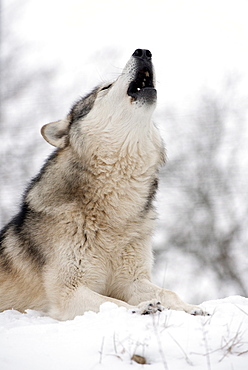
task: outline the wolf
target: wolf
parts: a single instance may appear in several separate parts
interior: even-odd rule
[[[161,288],[151,283],[152,255],[151,240],[156,214],[153,203],[158,184],[158,170],[165,161],[165,152],[163,142],[157,128],[152,121],[152,115],[156,105],[157,95],[155,87],[155,77],[151,52],[145,49],[136,49],[132,55],[119,77],[113,82],[100,85],[74,105],[64,119],[44,125],[40,131],[45,140],[56,148],[39,173],[30,183],[24,195],[20,211],[3,229],[0,235],[0,310],[15,309],[23,312],[27,309],[39,310],[57,320],[69,320],[90,310],[98,312],[101,304],[109,301],[141,314],[153,313],[165,309],[182,310],[188,313],[204,315],[205,311],[201,307],[185,303],[173,292]]]

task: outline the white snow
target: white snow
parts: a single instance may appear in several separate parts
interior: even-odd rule
[[[25,315],[11,309],[0,314],[0,370],[67,370],[114,369],[185,370],[189,369],[200,370],[240,370],[248,368],[248,298],[234,296],[224,299],[204,302],[203,305],[211,315],[203,317],[199,316],[191,316],[183,312],[172,311],[168,310],[152,316],[141,316],[129,312],[110,303],[103,304],[99,313],[88,312],[84,315],[76,317],[73,321],[60,322],[45,316],[38,312],[29,309]],[[133,355],[140,355],[146,361],[146,365],[139,364],[132,360]]]

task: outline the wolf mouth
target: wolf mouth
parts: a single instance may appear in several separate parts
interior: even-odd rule
[[[127,94],[132,97],[134,101],[138,99],[138,98],[142,96],[143,97],[149,98],[150,95],[154,96],[154,94],[156,91],[154,87],[153,78],[153,74],[152,70],[148,67],[144,66],[139,69],[138,70],[134,79],[130,84],[127,91]]]
[[[140,91],[145,89],[150,88],[154,89],[153,78],[153,74],[151,70],[147,67],[144,67],[138,71],[135,78],[130,84],[127,93],[128,95],[134,97],[132,98],[137,98],[137,97],[140,92]]]

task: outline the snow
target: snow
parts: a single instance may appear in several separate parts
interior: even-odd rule
[[[191,316],[186,313],[168,310],[151,316],[141,316],[130,312],[123,308],[119,308],[111,303],[106,303],[101,306],[99,313],[88,312],[70,321],[60,322],[45,316],[38,312],[30,310],[23,314],[13,310],[8,310],[0,314],[0,370],[42,370],[46,369],[63,370],[117,369],[181,370],[193,369],[198,370],[235,370],[248,369],[248,298],[233,296],[224,299],[204,302],[203,305],[211,316]],[[145,361],[146,365],[140,364],[131,359],[137,359],[137,354]]]

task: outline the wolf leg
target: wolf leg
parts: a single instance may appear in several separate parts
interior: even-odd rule
[[[59,320],[68,320],[73,319],[77,316],[82,314],[87,311],[99,312],[100,305],[106,302],[110,302],[114,303],[120,307],[125,307],[125,308],[134,310],[135,308],[123,301],[108,297],[97,293],[85,286],[80,286],[74,291],[66,295],[64,294],[60,296],[57,302],[53,302],[52,306],[48,312],[49,316]]]
[[[195,315],[205,315],[206,313],[201,307],[194,305],[188,304],[184,302],[179,298],[177,294],[173,292],[159,287],[153,284],[147,279],[137,280],[129,287],[130,299],[127,300],[130,305],[136,306],[140,309],[141,313],[146,313],[148,307],[148,312],[150,307],[157,307],[157,311],[161,311],[161,305],[165,308],[175,310],[184,311],[190,314]]]

